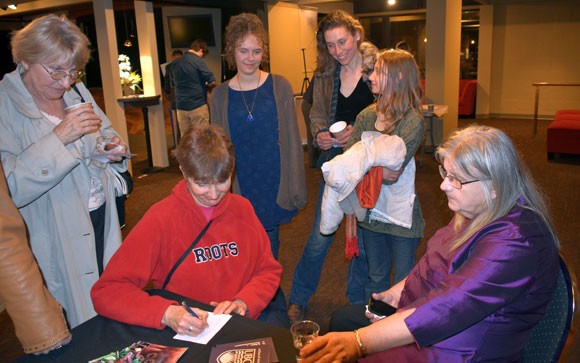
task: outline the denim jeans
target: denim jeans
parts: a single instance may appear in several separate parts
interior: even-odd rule
[[[381,292],[391,287],[390,277],[392,268],[394,271],[394,278],[393,285],[402,280],[407,276],[415,265],[416,255],[416,249],[420,240],[419,238],[410,238],[400,237],[382,233],[374,232],[363,228],[362,231],[367,257],[369,273],[369,278],[365,288],[366,298],[370,297],[372,293]]]
[[[321,181],[319,188],[318,198],[316,207],[314,220],[312,229],[305,247],[294,273],[293,282],[290,295],[289,302],[305,307],[317,288],[324,262],[330,246],[335,235],[324,235],[320,234],[321,206],[325,183]],[[364,247],[361,236],[357,231],[359,239],[359,256],[351,261],[348,269],[346,293],[351,303],[356,303],[364,301],[364,287],[367,280],[368,273],[366,259],[364,252]]]
[[[279,235],[279,226],[276,226],[272,228],[267,230],[266,231],[270,242],[272,253],[275,259],[278,260],[278,255],[280,242]]]
[[[262,312],[258,320],[264,321],[284,328],[289,328],[290,324],[287,313],[287,306],[285,296],[282,289],[278,287],[276,294],[266,308]],[[276,260],[278,259],[278,252],[280,243],[279,234],[279,225],[272,228],[267,230],[266,230],[270,243],[273,255]]]

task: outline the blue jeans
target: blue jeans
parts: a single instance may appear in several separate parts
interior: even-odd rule
[[[278,260],[278,255],[280,242],[279,235],[279,226],[275,226],[270,229],[267,229],[266,232],[268,236],[270,242],[272,253],[275,259]]]
[[[289,302],[305,307],[317,288],[325,258],[335,235],[323,235],[320,233],[321,205],[325,183],[321,180],[313,225],[313,226],[300,260],[294,272],[293,282],[290,295]],[[364,252],[364,246],[362,242],[361,234],[357,232],[359,239],[359,256],[351,261],[348,269],[346,293],[351,303],[356,303],[364,301],[364,289],[368,274],[366,259]]]
[[[264,321],[277,326],[285,328],[289,328],[290,324],[287,313],[287,306],[285,297],[282,289],[278,287],[276,294],[266,308],[262,312],[258,320]],[[279,234],[279,225],[272,228],[267,230],[266,230],[271,246],[273,256],[277,261],[278,257],[278,252],[280,243]]]
[[[372,293],[381,292],[391,287],[390,276],[394,266],[394,278],[393,285],[402,280],[407,276],[415,265],[416,253],[416,249],[420,240],[419,238],[410,238],[400,237],[382,233],[374,232],[363,228],[362,231],[367,257],[369,273],[369,278],[365,287],[366,300]]]

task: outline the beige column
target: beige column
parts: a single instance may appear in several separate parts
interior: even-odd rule
[[[443,117],[443,122],[437,119],[434,123],[434,129],[435,143],[438,144],[457,128],[460,61],[461,13],[461,0],[428,0],[427,5],[427,11],[426,32],[427,36],[426,53],[426,95],[436,104],[444,104],[449,106],[449,113]]]
[[[493,5],[480,5],[480,20],[478,52],[478,62],[477,79],[478,83],[476,105],[476,118],[484,117],[488,118],[490,114],[491,75],[492,59],[493,27]]]
[[[141,72],[143,84],[144,95],[149,96],[160,95],[162,89],[159,62],[157,50],[155,27],[155,22],[152,2],[148,1],[140,1],[134,0],[134,4],[140,55]],[[165,127],[164,112],[161,100],[159,105],[149,106],[149,125],[152,155],[150,155],[154,167],[165,167],[169,166]]]
[[[112,0],[94,0],[93,5],[96,29],[98,53],[101,76],[106,114],[111,121],[114,128],[127,143],[129,142],[125,115],[123,106],[118,103],[117,99],[123,96],[120,81],[116,33]]]

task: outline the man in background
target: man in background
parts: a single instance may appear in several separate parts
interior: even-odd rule
[[[208,50],[207,43],[201,39],[197,39],[192,42],[189,50],[180,58],[174,61],[171,66],[173,91],[175,95],[178,122],[181,133],[184,134],[192,123],[198,124],[209,123],[209,111],[207,103],[207,91],[215,87],[215,77],[202,58],[208,54]]]

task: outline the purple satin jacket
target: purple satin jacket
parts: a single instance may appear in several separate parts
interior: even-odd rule
[[[534,213],[518,205],[505,216],[484,227],[458,249],[451,251],[451,240],[454,236],[453,222],[441,229],[429,240],[426,253],[411,272],[407,279],[399,303],[399,308],[417,308],[405,321],[415,339],[416,343],[392,349],[370,356],[361,362],[446,362],[520,362],[528,335],[533,327],[543,316],[547,305],[553,295],[559,271],[558,250],[545,223]]]

